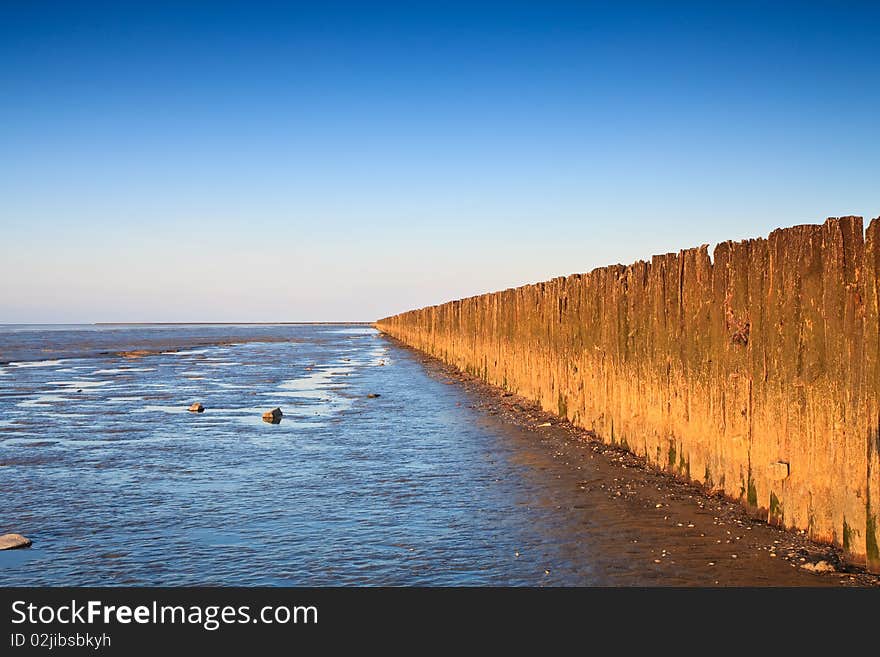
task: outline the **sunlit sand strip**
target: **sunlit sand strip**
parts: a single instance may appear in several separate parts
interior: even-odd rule
[[[209,408],[208,410],[210,418],[225,415],[254,414],[259,416],[258,419],[262,420],[262,413],[266,410],[265,407],[245,407],[229,408],[224,407],[220,408]],[[288,419],[289,415],[285,414],[284,419]]]
[[[194,417],[199,417],[200,421],[208,421],[215,420],[224,415],[229,415],[248,414],[257,415],[257,419],[261,419],[261,415],[266,409],[262,407],[220,408],[216,408],[208,407],[205,414],[193,414]],[[188,413],[188,403],[184,400],[176,405],[146,405],[140,408],[132,410],[133,413],[154,412],[161,412],[173,414]]]
[[[275,391],[262,392],[261,395],[267,397],[314,399],[322,400],[328,398],[328,393],[320,390],[284,390],[279,392]]]
[[[16,406],[22,408],[45,407],[55,403],[62,403],[72,401],[72,399],[58,395],[47,394],[45,395],[40,395],[34,398],[17,403]]]
[[[191,349],[193,350],[170,351],[159,352],[162,354],[160,355],[174,355],[181,356],[192,355],[196,355],[208,353],[212,350],[209,349]]]
[[[286,415],[284,419],[280,424],[272,425],[267,425],[260,417],[246,416],[240,416],[231,419],[237,422],[251,426],[269,427],[273,429],[282,431],[293,428],[299,429],[312,428],[321,428],[325,426],[323,422],[316,422],[311,419],[307,420],[295,418],[288,418]],[[257,436],[249,436],[249,444],[255,444],[255,438],[258,440],[259,433]],[[265,443],[268,446],[272,444],[273,439]]]
[[[182,403],[178,405],[173,406],[169,405],[148,405],[141,408],[132,410],[133,413],[160,412],[175,414],[189,413],[187,405]]]
[[[283,382],[277,386],[283,390],[308,391],[312,391],[316,390],[324,383],[328,382],[332,379],[332,375],[325,371],[314,371],[308,375],[295,379]]]
[[[10,366],[18,368],[54,367],[66,361],[66,359],[56,359],[54,360],[32,361],[22,361],[9,363]]]
[[[326,331],[330,333],[343,334],[364,335],[371,334],[375,334],[379,332],[371,327],[363,327],[361,328],[351,328],[337,329]]]
[[[142,367],[144,368],[130,368],[120,367],[122,368],[101,369],[93,371],[92,374],[124,374],[132,372],[145,372],[156,371],[156,368]]]
[[[372,348],[368,353],[368,360],[367,364],[374,366],[377,366],[381,364],[386,365],[390,365],[391,361],[388,348],[383,346]]]

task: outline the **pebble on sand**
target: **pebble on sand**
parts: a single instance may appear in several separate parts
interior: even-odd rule
[[[196,402],[191,405],[188,409],[191,412],[201,413],[205,410],[204,406],[200,403]]]
[[[268,423],[275,424],[280,424],[283,414],[280,408],[276,408],[274,409],[263,413],[262,417],[263,421]]]
[[[835,572],[836,570],[834,566],[826,561],[820,560],[814,564],[812,563],[805,563],[800,566],[803,569],[812,572],[820,573],[829,572]]]
[[[19,534],[11,533],[0,536],[0,550],[16,549],[28,547],[32,544],[31,540]]]

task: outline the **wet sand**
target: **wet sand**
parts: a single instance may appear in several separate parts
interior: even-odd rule
[[[591,551],[606,572],[614,573],[616,560],[636,561],[644,565],[642,584],[715,586],[813,586],[880,587],[880,577],[845,562],[839,549],[810,540],[803,532],[787,531],[750,516],[743,506],[701,486],[681,480],[621,448],[605,444],[592,433],[544,411],[533,402],[486,383],[387,336],[398,347],[414,353],[431,375],[463,389],[471,401],[469,406],[484,415],[487,424],[503,423],[528,435],[524,438],[539,441],[556,462],[566,466],[571,476],[559,475],[561,492],[557,512],[593,510],[598,518],[590,538],[603,548]],[[602,527],[608,503],[618,506],[620,517],[612,526]],[[572,509],[566,508],[572,486],[579,492]],[[607,537],[596,536],[607,530]]]

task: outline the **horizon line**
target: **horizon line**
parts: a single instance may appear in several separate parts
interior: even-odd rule
[[[250,325],[347,325],[375,325],[375,320],[364,321],[359,319],[358,321],[256,321],[252,322],[242,321],[150,321],[112,322],[0,322],[0,326],[47,326],[60,325],[83,326],[153,326],[176,325],[180,326],[191,325],[235,325],[239,326]]]

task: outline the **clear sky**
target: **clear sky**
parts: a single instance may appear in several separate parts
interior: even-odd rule
[[[371,320],[402,310],[721,240],[763,236],[774,228],[848,214],[880,216],[880,3],[525,3],[143,2],[82,3],[0,0],[0,322]]]

